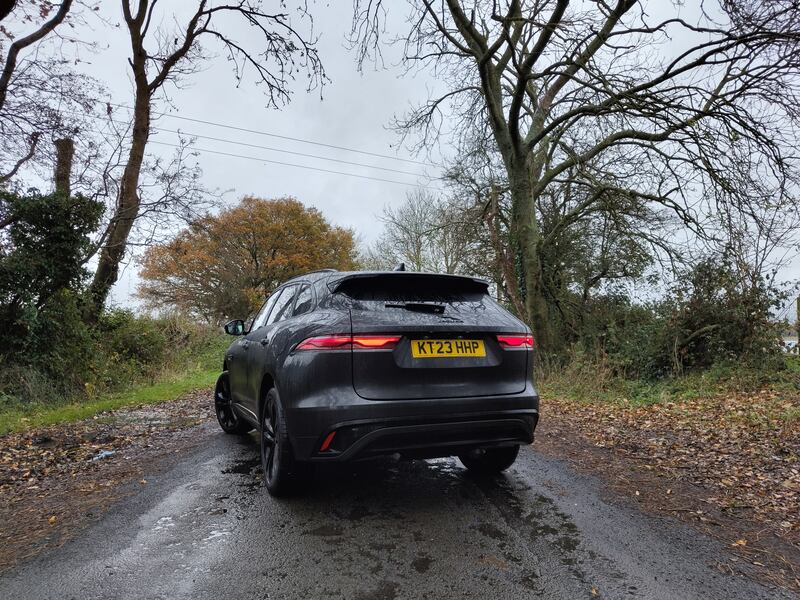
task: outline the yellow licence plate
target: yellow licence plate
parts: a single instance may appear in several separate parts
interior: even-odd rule
[[[424,339],[426,340],[411,340],[411,351],[414,358],[468,357],[485,357],[486,354],[483,340],[450,339],[446,340]]]

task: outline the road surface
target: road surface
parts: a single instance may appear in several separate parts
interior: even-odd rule
[[[722,546],[671,520],[647,516],[630,507],[601,500],[601,483],[595,478],[575,474],[564,462],[538,455],[534,448],[524,448],[516,465],[505,476],[489,481],[468,477],[455,459],[405,463],[388,459],[352,467],[326,469],[304,496],[279,501],[269,497],[261,486],[256,435],[243,439],[207,432],[208,443],[190,455],[176,457],[167,468],[71,542],[0,576],[0,599],[134,598],[138,599],[221,598],[389,600],[407,598],[530,598],[567,599],[590,598],[727,599],[791,598],[789,594],[716,570],[715,563],[726,559]]]

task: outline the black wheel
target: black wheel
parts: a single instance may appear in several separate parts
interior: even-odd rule
[[[281,496],[295,491],[298,485],[306,476],[308,469],[307,465],[297,462],[294,457],[289,438],[283,409],[276,389],[272,388],[268,393],[265,399],[261,417],[261,459],[265,484],[269,493],[274,496]]]
[[[215,410],[220,427],[227,433],[240,435],[249,432],[252,428],[249,424],[239,417],[234,411],[231,398],[229,376],[227,371],[223,371],[219,377],[216,384],[214,397],[215,403]]]
[[[482,474],[497,474],[509,468],[516,460],[519,450],[519,446],[507,446],[509,447],[486,448],[478,448],[463,454],[459,455],[459,459],[466,468],[471,471]]]

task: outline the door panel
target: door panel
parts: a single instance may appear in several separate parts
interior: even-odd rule
[[[226,354],[226,361],[228,369],[232,400],[236,404],[242,403],[243,395],[247,386],[247,361],[248,363],[247,351],[249,344],[248,340],[243,337],[239,337],[229,348]]]
[[[297,286],[290,285],[281,289],[274,294],[276,299],[272,304],[270,312],[266,319],[264,325],[253,331],[247,336],[251,340],[247,350],[247,384],[246,408],[256,416],[258,412],[258,399],[262,378],[268,363],[273,357],[274,353],[268,351],[269,342],[276,326],[285,316],[290,315]]]

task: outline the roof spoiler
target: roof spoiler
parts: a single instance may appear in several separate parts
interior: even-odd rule
[[[328,280],[327,285],[331,292],[335,292],[347,282],[356,280],[377,279],[389,279],[394,280],[403,279],[407,280],[420,279],[435,279],[441,282],[449,282],[455,285],[459,283],[467,283],[480,288],[481,293],[488,291],[489,284],[486,280],[475,277],[447,274],[400,271],[388,271],[386,272],[361,272],[343,273],[339,276],[334,275]]]

